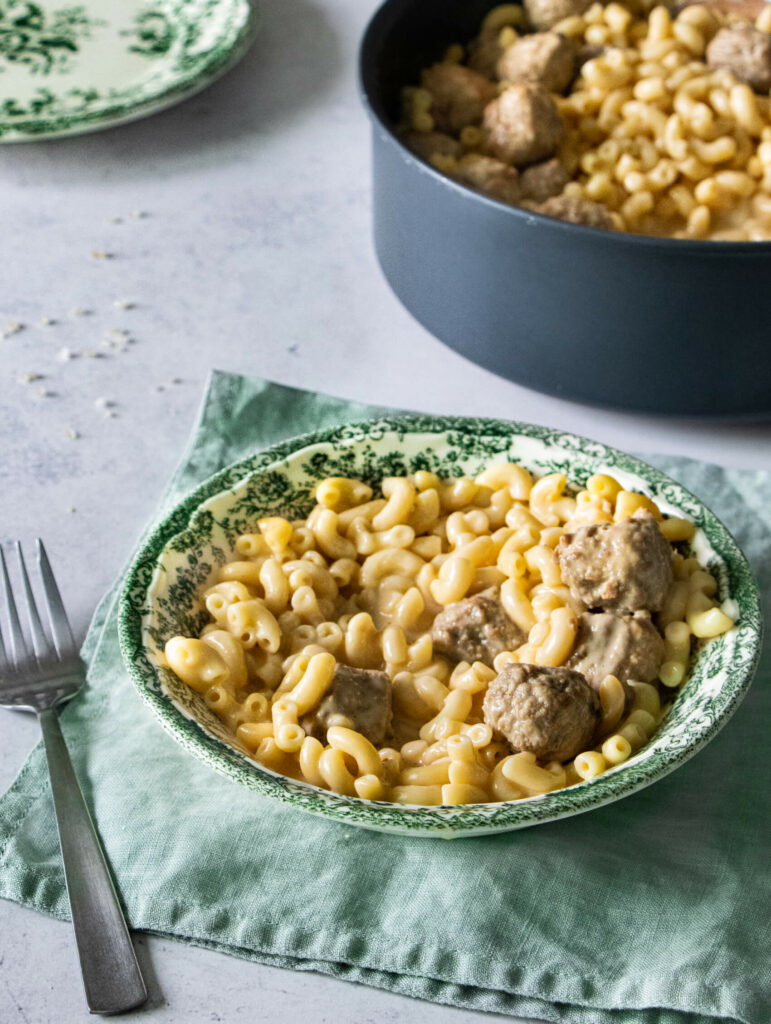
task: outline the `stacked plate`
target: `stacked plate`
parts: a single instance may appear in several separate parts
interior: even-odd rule
[[[60,137],[99,129],[148,115],[199,91],[232,66],[244,54],[257,27],[256,9],[249,0],[130,0],[108,4],[93,0],[73,6],[50,0],[40,3],[21,0],[0,8],[0,142]]]

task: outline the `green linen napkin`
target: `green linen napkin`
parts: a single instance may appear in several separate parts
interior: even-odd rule
[[[449,841],[390,836],[327,822],[247,792],[189,756],[162,729],[134,691],[121,663],[116,632],[117,582],[97,611],[86,642],[89,686],[62,713],[63,729],[132,926],[276,966],[316,971],[440,1003],[575,1024],[700,1024],[713,1020],[766,1024],[771,1020],[767,733],[771,663],[767,648],[753,690],[726,729],[698,756],[668,778],[632,797],[582,816],[495,837]],[[291,435],[385,411],[256,380],[214,373],[191,445],[165,496],[166,506],[226,463]],[[0,804],[0,895],[65,919],[68,909],[44,758],[38,746]],[[728,523],[752,561],[768,600],[771,583],[771,481],[768,473],[730,471],[684,459],[656,457],[650,460],[696,492]]]

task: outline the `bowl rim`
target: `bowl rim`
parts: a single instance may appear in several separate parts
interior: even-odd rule
[[[464,183],[454,180],[414,153],[406,146],[385,114],[376,83],[373,58],[382,40],[386,20],[392,12],[408,8],[421,0],[383,0],[369,19],[360,41],[357,64],[357,79],[360,98],[373,123],[373,129],[381,128],[383,139],[395,145],[404,163],[420,172],[427,173],[437,184],[448,188],[461,199],[476,202],[527,226],[553,229],[557,232],[579,233],[588,239],[599,241],[603,238],[608,245],[625,245],[681,254],[689,253],[708,258],[718,258],[726,256],[726,246],[730,246],[729,253],[746,256],[765,257],[771,255],[771,241],[730,241],[668,238],[621,232],[574,224],[508,204],[477,191]]]
[[[344,823],[423,836],[481,835],[526,827],[588,811],[641,790],[678,768],[707,744],[729,720],[750,687],[760,654],[763,630],[759,588],[748,561],[729,531],[707,505],[671,477],[640,459],[605,444],[561,430],[520,422],[488,418],[398,414],[366,419],[297,435],[229,464],[207,478],[160,515],[141,540],[126,573],[118,604],[118,637],[123,660],[133,684],[165,728],[181,745],[221,773],[261,794]],[[398,434],[472,434],[476,437],[534,437],[562,449],[567,457],[586,450],[594,460],[637,475],[653,487],[666,485],[698,508],[710,544],[736,580],[735,589],[742,591],[740,628],[748,633],[739,666],[727,676],[720,690],[716,713],[703,718],[686,747],[658,752],[654,759],[620,765],[595,779],[524,800],[495,803],[417,807],[339,795],[271,772],[207,732],[196,720],[183,714],[158,684],[158,671],[146,654],[142,619],[148,609],[146,596],[160,558],[171,540],[191,527],[201,504],[288,460],[310,446],[338,441],[359,442],[385,432]],[[733,589],[730,596],[740,601]]]

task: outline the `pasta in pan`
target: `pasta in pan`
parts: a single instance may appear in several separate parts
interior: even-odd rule
[[[419,84],[404,84],[400,130],[407,146],[449,177],[503,202],[577,224],[652,236],[721,241],[769,241],[771,232],[771,8],[761,2],[682,3],[669,6],[650,0],[602,3],[589,0],[524,0],[523,4],[499,4],[486,15],[475,38],[450,46],[440,61],[422,70]]]

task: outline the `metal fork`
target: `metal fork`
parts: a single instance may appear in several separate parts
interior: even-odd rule
[[[36,711],[40,722],[47,759],[72,918],[88,1006],[93,1014],[114,1014],[134,1008],[147,1001],[147,992],[114,888],[59,725],[57,708],[76,694],[84,680],[84,666],[79,657],[63,604],[42,541],[37,539],[37,559],[52,636],[50,640],[42,625],[20,544],[16,543],[20,575],[29,624],[30,648],[22,630],[2,547],[0,545],[0,588],[4,592],[9,628],[7,646],[0,631],[0,706]]]

